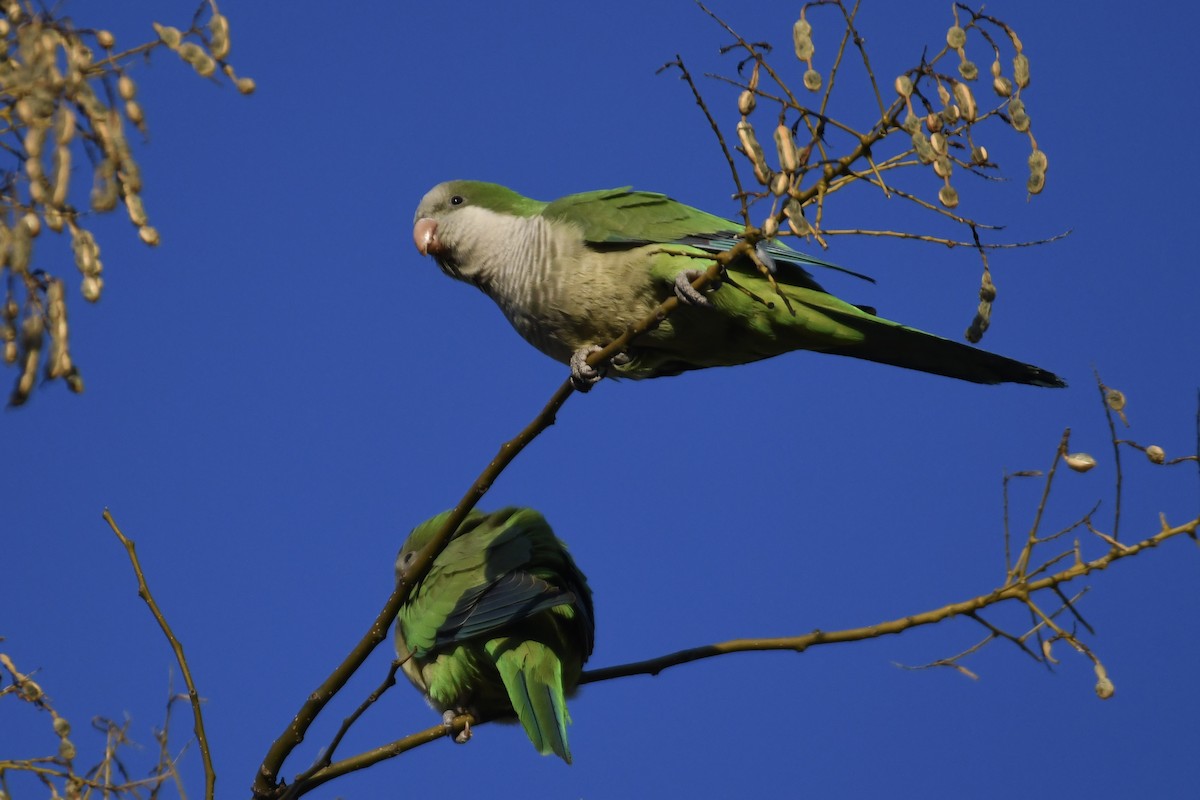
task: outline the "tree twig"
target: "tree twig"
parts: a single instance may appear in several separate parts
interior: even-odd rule
[[[123,534],[109,510],[105,508],[102,516],[126,550],[137,580],[139,597],[146,603],[167,639],[175,655],[187,688],[187,694],[193,715],[193,729],[196,736],[201,755],[205,777],[205,800],[213,800],[216,779],[216,775],[204,726],[200,696],[195,686],[182,644],[175,635],[150,591],[137,555],[135,542]]]

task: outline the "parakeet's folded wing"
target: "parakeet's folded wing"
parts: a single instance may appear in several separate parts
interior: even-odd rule
[[[418,658],[446,644],[482,635],[559,605],[580,604],[589,617],[591,602],[585,586],[569,586],[575,581],[567,574],[565,581],[570,588],[561,589],[530,570],[539,556],[537,549],[540,542],[551,544],[550,553],[560,546],[540,513],[514,508],[510,514],[500,512],[482,517],[472,516],[462,527],[474,530],[471,536],[458,535],[445,548],[397,616],[407,649]],[[427,538],[421,530],[415,543],[421,546]],[[424,526],[434,531],[440,516]],[[446,587],[455,587],[459,591],[446,591]]]
[[[659,193],[635,191],[628,187],[568,195],[548,204],[541,214],[546,218],[571,222],[581,228],[586,242],[599,247],[640,246],[653,243],[689,245],[710,252],[721,252],[732,248],[743,234],[743,227],[737,223],[686,205]],[[776,277],[781,282],[820,289],[802,265],[820,266],[871,281],[869,277],[788,248],[777,240],[762,246],[776,264],[785,267]]]
[[[437,647],[494,632],[555,606],[574,603],[578,600],[573,592],[559,588],[528,572],[509,573],[486,585],[477,587],[462,595],[456,607],[437,630],[433,646]]]

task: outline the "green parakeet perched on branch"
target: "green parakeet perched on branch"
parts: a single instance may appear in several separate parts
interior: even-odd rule
[[[710,264],[703,256],[733,248],[744,227],[663,196],[624,188],[572,194],[549,203],[530,199],[498,184],[460,180],[439,184],[424,196],[415,214],[414,239],[419,252],[433,256],[444,273],[478,287],[496,302],[516,330],[539,350],[570,366],[577,386],[587,388],[605,372],[585,364],[586,357],[642,319],[673,292],[683,301],[677,310],[608,365],[609,374],[636,379],[678,374],[691,369],[742,364],[801,349],[855,357],[980,383],[1019,383],[1058,388],[1066,384],[1051,372],[892,322],[829,294],[811,277],[806,265],[847,271],[774,242],[758,244],[757,256],[773,273],[778,293],[749,257],[732,262],[718,288],[698,293],[690,283]]]
[[[585,578],[541,514],[529,508],[508,508],[491,513],[472,511],[399,610],[396,629],[396,645],[405,675],[450,722],[457,713],[470,713],[481,719],[516,717],[541,754],[554,753],[571,763],[566,727],[570,720],[564,697],[576,688],[582,668],[593,648],[594,624],[591,594]],[[403,545],[395,568],[400,576],[419,550],[436,534],[449,511],[416,526]]]

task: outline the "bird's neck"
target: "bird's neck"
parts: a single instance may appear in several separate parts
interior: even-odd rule
[[[541,216],[523,217],[499,214],[480,207],[461,210],[462,222],[474,229],[474,234],[456,248],[453,275],[480,288],[507,311],[513,308],[529,308],[547,281],[553,280],[553,264],[566,253],[579,247],[580,236],[567,226],[553,226]]]

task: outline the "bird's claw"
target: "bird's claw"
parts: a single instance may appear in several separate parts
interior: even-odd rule
[[[592,366],[587,363],[587,359],[592,353],[600,351],[604,348],[596,344],[582,347],[575,351],[570,360],[571,380],[575,389],[580,392],[588,392],[603,376],[603,370]]]
[[[454,720],[461,714],[465,714],[470,713],[465,711],[449,709],[443,713],[443,726],[449,730],[452,729]],[[469,720],[464,722],[463,730],[454,737],[454,741],[459,744],[464,744],[470,740],[472,736],[471,726]]]
[[[694,307],[712,308],[713,304],[704,294],[693,286],[692,282],[704,274],[704,270],[693,269],[680,272],[674,280],[674,290],[675,294],[681,302]],[[720,280],[715,280],[708,283],[707,290],[711,291],[720,287]]]

